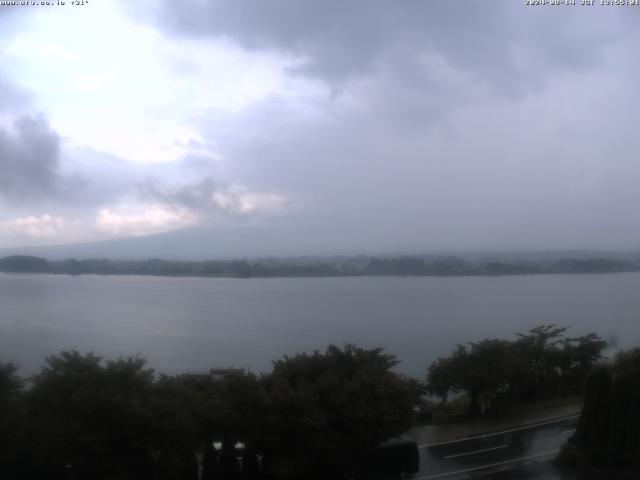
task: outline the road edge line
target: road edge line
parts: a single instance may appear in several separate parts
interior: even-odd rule
[[[457,475],[471,472],[494,467],[527,460],[544,456],[546,456],[558,453],[561,449],[555,449],[548,451],[542,452],[528,456],[494,463],[457,471],[443,473],[423,476],[415,477],[411,480],[427,480],[439,478],[443,478],[447,476]]]
[[[466,437],[427,444],[418,444],[418,448],[427,448],[476,439],[483,438],[524,430],[541,426],[549,425],[554,423],[558,423],[580,417],[580,413],[573,415],[564,417],[539,423],[526,425],[490,433],[474,435],[475,436]]]

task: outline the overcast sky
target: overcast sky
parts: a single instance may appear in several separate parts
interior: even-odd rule
[[[640,6],[525,6],[523,1],[327,0],[280,0],[140,1],[93,0],[82,6],[0,6],[0,247],[60,244],[141,236],[188,228],[187,234],[216,236],[216,232],[239,232],[243,254],[296,254],[425,252],[461,249],[632,248],[640,245],[640,119]],[[270,250],[263,235],[278,239],[279,249]],[[210,258],[229,253],[212,247]]]

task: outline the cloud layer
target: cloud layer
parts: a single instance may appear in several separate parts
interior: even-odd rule
[[[8,200],[19,201],[45,198],[60,195],[61,180],[58,175],[59,149],[59,138],[55,132],[51,130],[44,119],[40,118],[23,117],[18,119],[10,125],[10,129],[0,130],[0,168],[3,174],[0,178],[0,193]]]
[[[46,13],[22,17],[22,27],[1,34],[0,67],[7,73],[0,86],[0,246],[27,240],[58,243],[142,235],[195,226],[228,232],[240,225],[256,227],[244,243],[248,255],[275,241],[279,252],[307,250],[307,254],[515,248],[631,248],[640,244],[640,230],[635,205],[640,202],[637,123],[640,61],[634,46],[640,39],[636,26],[640,9],[593,7],[528,8],[513,1],[470,2],[378,1],[323,2],[288,0],[252,3],[224,0],[175,2],[155,0],[139,4],[120,2],[85,9],[51,22]],[[113,42],[101,19],[123,34]],[[75,35],[85,38],[85,47],[67,40]],[[47,55],[36,47],[46,37]],[[28,93],[11,86],[28,85]]]

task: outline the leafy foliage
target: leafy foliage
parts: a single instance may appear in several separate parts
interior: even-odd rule
[[[564,460],[570,463],[587,464],[608,467],[640,468],[640,413],[637,408],[640,401],[640,349],[636,348],[630,351],[620,353],[612,366],[599,368],[589,375],[585,391],[584,406],[576,432],[563,451],[571,451],[573,455],[564,455]]]
[[[17,471],[22,458],[22,453],[26,447],[26,436],[23,428],[24,422],[24,412],[20,401],[23,393],[23,382],[16,374],[17,370],[15,365],[10,362],[5,364],[0,363],[0,477]]]
[[[391,372],[396,359],[379,349],[367,350],[346,344],[343,348],[330,346],[325,353],[301,354],[274,362],[273,373],[259,377],[239,370],[213,370],[209,373],[155,377],[142,358],[136,357],[107,360],[93,354],[68,351],[47,358],[45,364],[25,391],[13,364],[0,364],[0,474],[1,478],[102,479],[170,479],[255,478],[271,474],[273,478],[314,478],[321,473],[334,479],[360,472],[379,444],[407,429],[411,421],[418,394],[416,383]]]
[[[42,371],[33,379],[33,386],[27,395],[27,409],[37,464],[46,472],[53,476],[61,475],[62,469],[72,469],[80,477],[104,478],[117,474],[119,478],[127,478],[125,472],[137,473],[145,470],[147,434],[151,420],[146,408],[153,380],[152,372],[144,368],[145,361],[137,357],[105,362],[97,355],[64,351],[60,355],[48,357]]]
[[[469,415],[479,415],[489,411],[498,412],[515,403],[521,403],[558,394],[575,394],[580,392],[587,374],[599,361],[607,344],[594,333],[584,336],[572,338],[564,336],[567,328],[554,325],[541,325],[532,329],[526,334],[518,334],[518,339],[513,341],[488,339],[456,347],[450,356],[438,359],[428,368],[427,385],[429,393],[446,400],[450,394],[465,393],[470,397]]]
[[[365,350],[346,344],[343,349],[333,346],[328,347],[325,353],[301,354],[275,362],[272,374],[266,381],[270,415],[267,430],[271,437],[268,442],[281,453],[277,466],[279,475],[311,476],[313,472],[322,477],[331,472],[349,476],[370,458],[379,443],[405,431],[411,424],[414,406],[418,403],[417,393],[410,381],[390,371],[396,363],[395,357],[383,353],[382,349]]]

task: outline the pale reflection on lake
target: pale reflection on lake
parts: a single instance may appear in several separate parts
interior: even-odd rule
[[[323,349],[329,343],[353,342],[366,347],[384,346],[402,360],[399,370],[422,378],[430,361],[449,352],[458,343],[489,337],[511,338],[515,333],[545,322],[571,326],[572,336],[594,331],[621,347],[640,345],[640,273],[621,274],[442,278],[380,277],[279,279],[226,279],[117,276],[65,276],[0,274],[0,361],[15,360],[24,374],[35,372],[46,355],[65,349],[90,350],[108,357],[141,353],[157,371],[172,373],[229,365],[248,367],[255,371],[268,370],[273,359],[300,351]]]

